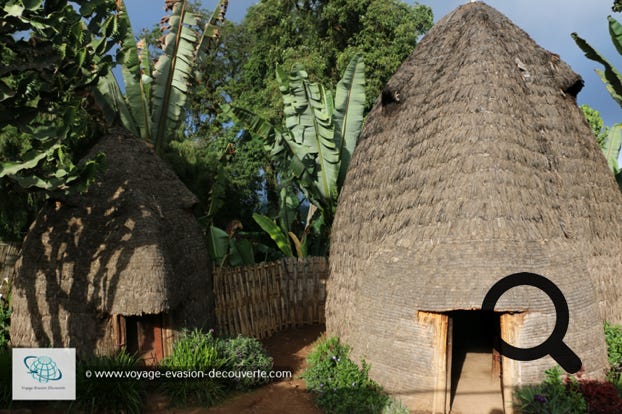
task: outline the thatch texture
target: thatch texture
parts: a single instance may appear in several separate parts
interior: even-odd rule
[[[178,326],[212,326],[214,321],[210,271],[206,246],[200,229],[191,211],[196,199],[162,160],[144,143],[122,130],[117,130],[105,137],[93,148],[92,153],[105,152],[107,167],[105,173],[84,195],[61,201],[51,201],[42,209],[25,239],[14,285],[11,336],[13,346],[75,346],[81,356],[95,351],[108,352],[112,349],[112,334],[109,319],[112,314],[128,316],[169,312]]]
[[[527,34],[491,7],[479,2],[463,5],[439,21],[391,79],[369,115],[342,190],[332,232],[326,314],[328,334],[337,334],[353,347],[354,359],[363,357],[372,364],[371,375],[393,391],[407,393],[433,389],[429,373],[434,371],[432,329],[418,318],[418,311],[440,312],[480,309],[485,293],[498,279],[516,272],[540,273],[555,282],[566,296],[570,309],[570,327],[565,341],[581,356],[588,374],[600,376],[607,365],[602,323],[605,318],[618,323],[622,320],[622,196],[575,99],[582,85],[581,78],[554,54],[539,47]],[[527,312],[515,345],[529,348],[548,338],[555,321],[554,308],[546,296],[535,288],[513,288],[497,303],[496,311]],[[548,358],[516,364],[514,384],[537,381],[554,360]]]

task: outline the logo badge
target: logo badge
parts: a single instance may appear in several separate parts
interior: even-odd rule
[[[33,379],[34,379],[40,383],[46,383],[52,381],[57,381],[62,379],[62,373],[53,359],[47,356],[35,356],[31,355],[24,358],[24,364],[29,371]]]
[[[14,400],[75,400],[76,388],[76,363],[75,348],[12,348],[12,396]]]

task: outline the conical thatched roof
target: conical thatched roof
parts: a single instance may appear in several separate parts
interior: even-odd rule
[[[438,312],[479,309],[487,290],[502,277],[521,271],[545,275],[559,286],[570,304],[570,326],[566,341],[581,356],[588,372],[600,375],[606,364],[601,320],[622,321],[622,195],[575,100],[583,81],[555,54],[543,49],[503,15],[482,2],[463,5],[439,21],[390,80],[369,115],[342,190],[332,232],[327,307],[327,330],[344,338],[353,348],[354,357],[365,357],[372,365],[372,374],[391,389],[414,389],[432,367],[423,361],[430,352],[422,336],[434,334],[416,325],[418,311]],[[528,331],[516,341],[530,347],[545,340],[556,319],[548,297],[533,288],[515,288],[502,297],[495,311],[530,312],[547,317],[525,321],[525,327],[539,325],[540,334]],[[535,379],[542,370],[556,363],[547,359],[523,364],[523,382]]]
[[[191,211],[196,199],[169,168],[145,143],[119,129],[104,138],[94,147],[90,156],[99,152],[106,153],[106,172],[84,195],[63,201],[51,201],[40,212],[24,243],[14,286],[11,337],[14,346],[56,345],[82,347],[77,351],[87,353],[109,334],[99,331],[107,328],[98,325],[97,318],[104,320],[107,315],[117,314],[126,316],[161,313],[181,308],[176,314],[181,325],[198,326],[212,321],[211,278],[206,247],[199,227]]]

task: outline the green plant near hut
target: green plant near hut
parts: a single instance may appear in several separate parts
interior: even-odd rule
[[[606,322],[604,327],[610,368],[607,374],[607,378],[617,389],[621,396],[622,394],[622,326],[611,324]]]
[[[242,108],[225,108],[239,123],[251,133],[262,138],[279,173],[283,189],[294,183],[310,202],[319,209],[321,225],[330,230],[336,207],[338,195],[343,184],[348,166],[362,128],[365,105],[365,68],[362,58],[357,55],[350,62],[338,84],[334,95],[322,85],[309,81],[309,75],[301,65],[295,65],[289,73],[277,65],[276,75],[283,101],[284,121],[283,127],[272,125],[266,120]],[[287,220],[282,219],[289,206],[287,200],[290,194],[281,195],[280,222],[272,224],[269,216],[255,215],[254,219],[271,237],[286,256],[293,256],[289,237],[299,255],[304,254],[309,223],[305,223],[305,232],[300,236],[295,235]],[[323,236],[328,240],[328,230]]]
[[[160,362],[160,368],[175,371],[187,370],[208,372],[221,369],[225,361],[219,353],[219,339],[213,336],[212,332],[205,333],[197,330],[183,332],[173,345],[173,352]],[[164,379],[161,385],[163,390],[168,396],[174,405],[181,406],[192,404],[207,406],[212,405],[224,397],[224,386],[215,379],[206,376],[202,378]]]
[[[370,366],[361,360],[361,368],[349,358],[350,348],[335,337],[321,340],[307,358],[309,367],[302,376],[305,381],[307,389],[315,395],[317,405],[329,414],[342,414],[357,413],[366,414],[387,413],[404,414],[409,412],[401,403],[390,398],[379,385],[369,378],[368,373]]]
[[[522,414],[588,414],[587,405],[579,390],[577,383],[571,379],[567,382],[562,379],[563,370],[556,366],[545,371],[545,378],[542,383],[534,386],[528,386],[522,387],[515,391],[515,404]]]
[[[144,382],[128,378],[117,378],[113,380],[109,378],[98,378],[91,373],[98,371],[103,372],[131,372],[139,368],[139,361],[137,357],[129,355],[124,350],[112,356],[97,356],[87,360],[78,362],[77,369],[76,394],[77,398],[75,402],[71,404],[70,409],[88,413],[116,413],[121,412],[130,414],[141,413],[144,403],[145,393]]]
[[[268,356],[261,343],[257,339],[238,335],[237,337],[220,340],[218,346],[219,353],[222,357],[224,362],[222,369],[223,371],[238,372],[238,373],[251,371],[256,372],[268,372],[272,370],[273,366],[272,358]],[[242,390],[248,390],[263,384],[269,381],[269,377],[254,376],[244,376],[229,382],[228,386],[235,389]]]
[[[572,37],[587,58],[603,65],[603,69],[597,69],[596,72],[604,84],[611,97],[622,107],[622,75],[607,59],[576,33],[572,33]],[[622,124],[619,123],[612,126],[609,130],[607,135],[601,145],[602,150],[613,173],[622,190],[622,170],[618,164],[618,159],[622,145]],[[622,55],[622,26],[617,20],[610,16],[608,16],[609,33],[613,44],[620,55]]]
[[[10,322],[11,311],[10,304],[10,299],[5,301],[4,298],[0,298],[0,350],[8,348],[10,338],[9,334]]]

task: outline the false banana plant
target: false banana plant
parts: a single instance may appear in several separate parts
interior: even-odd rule
[[[118,114],[121,122],[126,128],[154,145],[156,152],[161,153],[170,141],[176,136],[183,119],[183,110],[189,90],[189,83],[195,76],[194,70],[198,62],[207,58],[207,54],[219,36],[218,26],[223,22],[229,0],[220,0],[213,15],[201,30],[197,30],[199,23],[199,16],[188,9],[188,0],[165,0],[166,10],[172,12],[161,20],[162,35],[159,46],[163,52],[152,65],[148,50],[144,40],[136,41],[133,35],[130,22],[123,1],[119,0],[119,25],[126,28],[126,35],[121,44],[118,53],[125,90],[125,95],[121,94],[120,89],[112,73],[99,82],[99,103],[107,109],[109,114]]]

